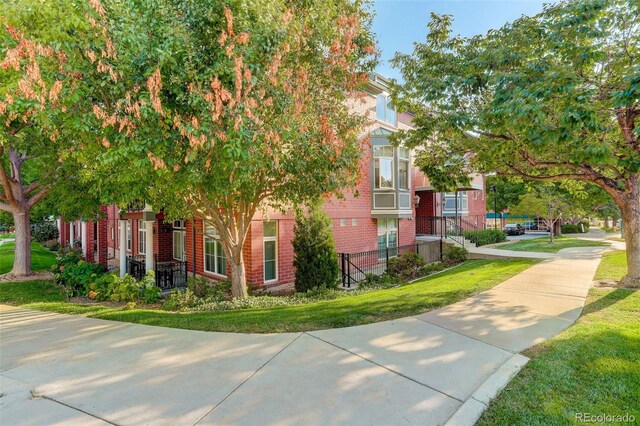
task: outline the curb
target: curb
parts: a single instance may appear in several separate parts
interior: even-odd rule
[[[444,426],[473,426],[478,421],[482,414],[488,406],[491,400],[495,398],[527,363],[530,359],[520,354],[515,354],[510,358],[483,382],[476,390],[456,411],[449,419]]]

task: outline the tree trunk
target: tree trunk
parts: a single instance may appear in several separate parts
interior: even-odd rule
[[[604,219],[604,227],[605,229],[609,228],[609,220],[608,216],[606,216],[602,219]]]
[[[10,274],[17,276],[28,276],[31,272],[31,257],[30,242],[31,238],[30,227],[30,220],[28,210],[23,208],[23,209],[13,215],[15,227],[15,252],[13,268]]]
[[[231,290],[233,298],[246,298],[248,295],[245,271],[245,267],[242,250],[241,246],[234,254],[234,255],[231,259],[231,279],[232,281]]]
[[[638,191],[634,191],[628,199],[625,205],[621,207],[626,246],[627,268],[627,275],[621,280],[621,285],[634,288],[640,288],[640,201],[638,197]]]

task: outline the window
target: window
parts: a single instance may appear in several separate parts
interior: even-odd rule
[[[355,218],[353,218],[351,222],[352,222],[352,226],[357,226],[357,219]]]
[[[173,258],[179,260],[185,260],[186,236],[185,223],[183,220],[179,220],[173,222]]]
[[[138,220],[138,253],[141,254],[146,254],[146,231],[145,222],[142,220]]]
[[[343,227],[347,225],[347,219],[340,219],[340,226]]]
[[[204,237],[204,271],[222,276],[226,276],[227,269],[226,265],[226,261],[218,231],[212,226],[206,225],[204,229],[205,236]]]
[[[375,181],[374,188],[393,188],[393,147],[389,146],[374,146],[374,179]]]
[[[399,166],[399,189],[409,189],[409,165],[410,157],[409,150],[405,148],[398,148]]]
[[[397,115],[395,109],[391,105],[391,99],[386,93],[382,93],[377,96],[376,103],[376,116],[378,120],[388,123],[394,126],[398,125],[397,124]]]
[[[456,208],[455,199],[456,199],[455,192],[448,192],[444,194],[444,199],[443,210],[449,212],[455,212]],[[457,212],[464,212],[468,211],[468,196],[466,191],[459,191],[458,194]]]
[[[277,280],[277,260],[278,256],[277,249],[277,235],[278,221],[265,221],[263,224],[263,242],[264,264],[264,282]]]
[[[112,224],[111,229],[111,240],[114,241],[115,241],[115,228]]]
[[[398,244],[398,224],[397,219],[378,219],[378,243],[379,257],[382,258],[386,257],[386,248],[396,248]],[[394,251],[393,255],[397,254]]]
[[[127,220],[126,224],[127,242],[127,250],[130,251],[131,251],[132,245],[132,231],[131,220]]]

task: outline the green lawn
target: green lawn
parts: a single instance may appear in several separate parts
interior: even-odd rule
[[[50,251],[45,248],[36,242],[31,242],[31,263],[32,271],[38,271],[49,270],[52,264],[55,263],[56,257],[56,253]],[[0,245],[0,274],[4,274],[10,272],[13,266],[15,247],[14,241]]]
[[[626,251],[620,250],[611,251],[604,254],[595,275],[595,280],[619,280],[627,273],[627,266]]]
[[[450,270],[401,287],[376,291],[342,298],[300,305],[260,309],[232,310],[234,311],[180,313],[148,309],[112,307],[93,304],[82,305],[69,303],[55,286],[48,282],[0,283],[0,303],[9,303],[35,309],[82,315],[90,317],[168,327],[212,331],[269,333],[302,331],[350,326],[375,322],[417,314],[459,301],[474,294],[488,289],[526,269],[538,261],[529,259],[507,260],[472,260]]]
[[[640,291],[624,289],[609,290],[601,289],[591,289],[584,312],[576,323],[558,336],[528,350],[524,354],[532,359],[516,377],[490,405],[477,425],[576,425],[576,413],[619,415],[630,414],[640,421],[640,303]],[[619,422],[605,424],[624,424]]]
[[[554,244],[549,244],[549,237],[540,237],[542,238],[537,238],[518,241],[517,243],[503,245],[496,247],[497,249],[519,251],[543,252],[554,253],[564,248],[577,247],[608,246],[611,244],[604,242],[594,241],[565,237],[557,237]]]
[[[10,238],[14,238],[14,234],[8,233],[1,233],[0,235],[0,239]]]

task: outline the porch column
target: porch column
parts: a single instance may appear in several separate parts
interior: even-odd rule
[[[81,221],[80,226],[80,234],[81,243],[82,253],[86,258],[87,250],[87,244],[86,239],[87,235],[86,230],[86,223],[85,221]]]
[[[126,273],[126,258],[127,246],[126,248],[127,240],[127,221],[121,219],[117,222],[119,222],[119,249],[120,271],[120,277],[124,277]]]
[[[56,225],[59,232],[58,241],[61,245],[63,242],[63,228],[62,230],[63,223],[60,216],[56,220]]]
[[[154,254],[153,221],[145,221],[145,245],[146,249],[145,254],[145,269],[147,272],[154,269]]]
[[[69,246],[72,248],[74,248],[75,233],[75,221],[70,221],[72,222],[69,222],[70,231],[69,236]]]

